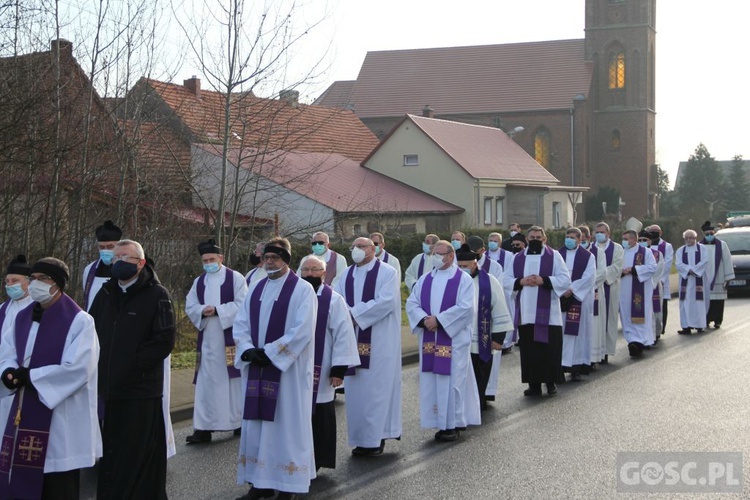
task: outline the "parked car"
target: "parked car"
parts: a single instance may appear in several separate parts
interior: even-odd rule
[[[750,227],[734,227],[732,228],[727,228],[717,231],[716,236],[728,245],[731,253],[732,263],[736,277],[728,282],[727,289],[728,293],[744,291],[750,293]]]

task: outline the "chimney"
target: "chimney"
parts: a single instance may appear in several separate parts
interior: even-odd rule
[[[288,102],[292,108],[297,108],[299,104],[299,91],[290,89],[288,90],[282,90],[279,94],[279,98]]]
[[[50,43],[50,50],[53,56],[57,57],[59,55],[60,60],[67,59],[72,59],[72,44],[70,41],[63,39],[53,39]]]
[[[189,79],[183,81],[183,86],[192,93],[199,99],[201,98],[201,80],[194,75]]]
[[[431,105],[425,105],[425,106],[422,111],[422,115],[423,117],[432,118],[434,117],[434,109],[429,106]]]

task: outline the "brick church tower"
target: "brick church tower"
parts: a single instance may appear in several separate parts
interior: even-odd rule
[[[589,103],[592,114],[588,132],[588,157],[592,175],[592,192],[607,186],[619,190],[624,205],[623,215],[639,217],[658,217],[658,199],[656,195],[655,140],[655,0],[587,0],[585,19],[585,60],[593,62],[593,73]],[[607,207],[610,213],[617,209]]]

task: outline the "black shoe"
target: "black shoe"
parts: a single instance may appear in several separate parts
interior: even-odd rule
[[[270,498],[274,496],[275,492],[273,489],[260,489],[252,487],[248,493],[242,496],[237,498],[236,500],[258,500],[266,498]]]
[[[241,428],[237,428],[233,430],[233,435],[236,436],[241,436]]]
[[[604,365],[608,364],[608,355],[605,355],[603,359],[600,362],[600,364]]]
[[[547,388],[547,392],[548,396],[556,396],[557,394],[557,389],[555,383],[548,383],[546,384]]]
[[[681,335],[690,335],[691,333],[691,329],[689,328],[684,328],[680,330],[677,333]]]
[[[501,349],[501,355],[505,355],[511,353],[512,351],[512,346],[509,347]]]
[[[492,395],[486,395],[485,397],[485,401],[492,402],[494,402],[496,398],[496,396]]]
[[[704,331],[704,329],[702,328],[697,328],[697,333],[703,333]]]
[[[212,431],[195,430],[193,434],[186,437],[186,444],[210,443],[212,440]]]
[[[372,448],[362,447],[356,447],[352,450],[352,454],[356,456],[366,457],[370,457],[379,456],[383,454],[384,449],[381,442],[381,446]]]
[[[714,329],[720,329],[721,327],[721,323],[714,323]]]
[[[636,342],[632,342],[628,344],[629,353],[631,357],[638,357],[642,356],[643,352],[643,346]]]
[[[541,396],[542,393],[540,384],[538,385],[532,386],[530,384],[528,389],[524,390],[524,396]]]
[[[460,432],[456,429],[449,429],[447,430],[439,430],[434,436],[437,441],[449,442],[457,440],[460,434]]]
[[[573,372],[572,374],[571,372],[571,376],[570,380],[576,382],[578,382],[582,380],[582,378],[581,373],[577,372]]]
[[[276,498],[276,500],[293,500],[297,498],[297,494],[296,493],[284,492],[280,491]]]

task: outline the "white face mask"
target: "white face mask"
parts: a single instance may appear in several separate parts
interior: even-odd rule
[[[514,236],[519,233],[516,231],[510,231],[510,233],[509,233],[512,238]]]
[[[56,294],[51,294],[50,291],[51,287],[56,285],[45,283],[39,280],[35,280],[30,283],[28,289],[29,295],[33,300],[42,304],[47,303],[53,299]]]
[[[354,247],[351,251],[352,260],[356,263],[359,263],[363,261],[366,255],[365,251],[363,249],[356,247]]]
[[[433,267],[437,269],[441,269],[444,265],[444,256],[436,254],[432,254]]]

